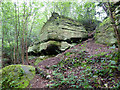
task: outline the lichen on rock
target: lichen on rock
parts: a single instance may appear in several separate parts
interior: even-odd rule
[[[109,17],[103,21],[97,29],[96,31],[95,38],[96,42],[99,43],[108,45],[112,45],[116,43],[117,41],[115,37],[114,30],[110,22],[111,22]]]
[[[1,85],[2,83],[2,87],[3,89],[6,88],[26,88],[29,84],[30,81],[34,78],[35,74],[35,68],[33,66],[25,65],[11,65],[7,66],[1,69],[0,72],[3,72],[1,73],[0,73],[2,77],[0,80]]]

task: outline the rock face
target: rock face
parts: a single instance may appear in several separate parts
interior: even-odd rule
[[[34,78],[35,74],[35,68],[33,66],[25,65],[11,65],[7,66],[1,69],[0,72],[0,77],[1,75],[0,81],[0,85],[2,85],[2,88],[26,88],[29,84],[30,81]]]
[[[97,42],[104,44],[112,45],[117,43],[117,40],[115,36],[114,30],[112,26],[110,18],[108,18],[104,20],[103,23],[101,23],[99,28],[97,30],[96,37],[95,37]],[[119,0],[114,2],[113,3],[113,4],[111,8],[112,8],[113,13],[115,20],[114,18],[115,22],[116,26],[117,26],[119,36],[118,34],[119,38],[120,36],[120,1]]]
[[[49,20],[46,22],[42,29],[40,33],[40,41],[39,41],[33,45],[34,46],[29,47],[28,52],[32,52],[36,53],[40,52],[41,53],[46,52],[46,54],[54,52],[53,54],[57,53],[58,52],[64,51],[70,47],[74,45],[71,43],[75,42],[79,41],[79,40],[87,38],[88,35],[87,32],[81,23],[79,23],[79,22],[67,17],[61,16],[59,14],[55,13],[53,13]]]
[[[110,18],[108,18],[104,20],[97,29],[96,31],[95,38],[96,42],[101,43],[101,44],[112,45],[116,43],[117,41],[115,37],[114,30],[110,22]]]

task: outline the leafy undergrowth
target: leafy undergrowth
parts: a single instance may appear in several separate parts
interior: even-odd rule
[[[29,56],[29,57],[30,62],[28,62],[32,65],[36,66],[42,61],[47,59],[54,56],[51,56],[53,55],[49,56],[41,56],[37,57],[33,56]],[[32,63],[34,64],[31,64]]]
[[[116,53],[111,53],[105,52],[97,54],[93,56],[89,57],[88,53],[85,51],[80,51],[82,52],[71,53],[73,52],[68,52],[64,54],[64,58],[57,64],[47,68],[50,70],[51,68],[53,71],[52,75],[53,79],[50,82],[52,83],[47,85],[49,86],[47,87],[52,88],[120,88],[120,65],[117,65],[116,59],[118,59],[116,55],[118,54]]]
[[[43,85],[45,87],[47,85],[48,88],[120,88],[120,64],[117,63],[118,56],[120,56],[116,53],[117,49],[118,48],[112,48],[104,45],[98,44],[97,44],[91,39],[90,39],[69,49],[62,53],[57,55],[57,56],[40,61],[41,62],[36,65],[42,70],[40,71],[44,71],[44,73],[40,74],[43,78],[44,79],[38,78],[35,78],[35,83],[31,83],[33,84],[32,87],[40,87],[40,89]],[[46,84],[44,84],[44,80],[48,80]],[[39,77],[39,74],[38,76]],[[38,80],[39,79],[39,82]]]
[[[46,55],[46,57],[44,56],[40,56],[42,57],[37,57],[34,63],[34,65],[39,65],[37,64],[44,60],[48,58]]]

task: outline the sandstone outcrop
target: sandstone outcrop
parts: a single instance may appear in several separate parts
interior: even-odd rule
[[[80,40],[86,39],[88,36],[88,34],[86,30],[83,25],[79,22],[67,17],[61,16],[59,14],[55,13],[54,12],[48,21],[47,21],[43,27],[40,32],[40,40],[33,45],[29,47],[28,52],[40,53],[49,54],[54,54],[58,53],[62,51],[64,51],[72,46],[76,45],[74,43],[80,42]]]
[[[117,42],[114,31],[113,27],[111,23],[110,18],[108,18],[104,20],[97,29],[96,31],[95,38],[96,42],[99,43],[107,45],[112,45],[116,43]]]

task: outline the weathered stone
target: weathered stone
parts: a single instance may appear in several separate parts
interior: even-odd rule
[[[104,20],[97,29],[95,37],[96,41],[97,42],[102,44],[111,45],[115,44],[117,41],[115,37],[114,29],[113,28],[110,22],[110,18],[108,18]]]
[[[87,32],[83,26],[83,25],[76,21],[69,18],[63,16],[59,16],[57,13],[53,13],[52,17],[51,17],[43,27],[41,31],[40,40],[40,42],[49,40],[53,39],[51,40],[67,40],[73,38],[86,38],[87,36]]]
[[[47,52],[45,53],[50,52],[48,53],[55,52],[60,52],[65,50],[71,47],[72,45],[73,47],[72,43],[72,39],[73,40],[75,39],[79,41],[80,40],[88,37],[88,34],[83,25],[77,21],[74,20],[70,18],[58,15],[57,13],[53,13],[49,20],[47,21],[41,30],[40,35],[40,41],[39,41],[33,45],[34,46],[29,47],[28,52],[32,52],[36,53]]]
[[[64,51],[74,45],[68,43],[64,41],[61,42],[57,41],[51,41],[50,39],[50,41],[42,43],[37,45],[33,45],[32,47],[29,47],[29,51],[28,51],[29,53],[31,49],[31,52],[33,49],[34,53],[40,52],[42,51],[46,51],[46,54],[48,52],[49,53],[50,51],[51,55],[53,53],[54,54],[55,53],[59,53],[59,51]],[[36,46],[36,47],[35,48],[35,46]],[[43,52],[43,53],[44,53],[45,52]]]
[[[2,84],[2,88],[26,88],[29,84],[30,81],[34,78],[35,74],[35,68],[33,66],[25,65],[10,65],[8,66],[7,66],[1,69],[0,72],[0,76],[2,76],[1,80],[0,78],[0,83]]]
[[[66,42],[61,42],[61,46],[60,49],[61,51],[65,51],[66,50],[72,46],[73,46],[73,45]]]

